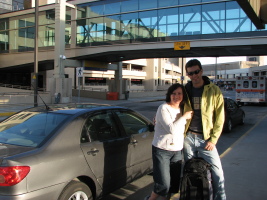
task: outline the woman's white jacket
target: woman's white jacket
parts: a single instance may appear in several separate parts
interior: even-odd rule
[[[183,148],[184,136],[184,132],[186,121],[179,109],[172,108],[171,106],[166,103],[165,103],[161,105],[160,105],[157,111],[155,119],[156,120],[155,129],[154,139],[153,140],[152,145],[161,149],[172,151],[178,151],[182,149]]]

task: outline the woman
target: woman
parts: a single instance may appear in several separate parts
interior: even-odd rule
[[[145,198],[147,200],[156,200],[159,196],[163,199],[168,199],[168,194],[170,187],[170,164],[182,160],[182,152],[184,137],[183,133],[185,128],[186,120],[191,118],[192,114],[192,110],[182,114],[182,109],[181,107],[186,98],[186,94],[183,85],[177,83],[169,86],[166,96],[166,102],[159,106],[156,114],[155,121],[156,121],[154,138],[152,144],[153,170],[154,188],[151,195]]]

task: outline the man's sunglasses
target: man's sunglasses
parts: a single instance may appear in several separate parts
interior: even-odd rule
[[[190,72],[187,72],[187,75],[191,76],[195,74],[197,74],[195,75],[199,74],[200,71],[201,73],[202,69],[198,69],[198,70]]]

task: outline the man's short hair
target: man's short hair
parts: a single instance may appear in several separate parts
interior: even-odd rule
[[[187,68],[189,68],[197,65],[197,67],[198,65],[201,70],[202,68],[201,62],[197,59],[192,59],[188,61],[185,66],[186,71],[187,73]]]

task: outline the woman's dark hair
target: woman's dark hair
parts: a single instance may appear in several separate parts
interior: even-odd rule
[[[184,103],[187,99],[187,97],[185,89],[183,85],[179,83],[176,83],[172,85],[168,88],[166,95],[166,100],[165,100],[168,104],[171,100],[171,97],[170,97],[175,90],[179,88],[183,89],[182,90],[183,95],[183,99],[181,103],[180,102],[180,106],[184,104]]]
[[[192,67],[197,65],[198,67],[199,65],[200,71],[202,69],[202,65],[200,61],[197,59],[192,59],[188,61],[185,66],[186,71],[187,73],[187,68]]]

